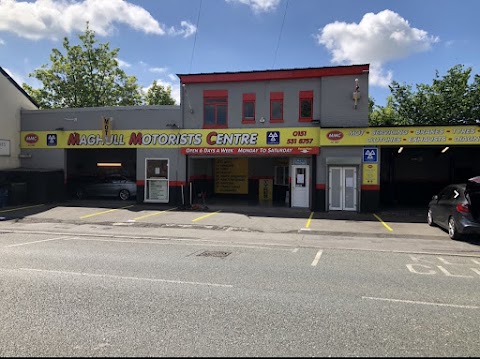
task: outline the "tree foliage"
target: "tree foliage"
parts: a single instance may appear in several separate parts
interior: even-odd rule
[[[172,91],[170,86],[165,87],[165,86],[158,84],[156,80],[154,80],[152,86],[149,88],[145,97],[145,105],[175,105],[175,100],[171,96],[171,91]]]
[[[43,108],[65,108],[142,105],[147,101],[134,76],[128,76],[119,66],[117,58],[120,49],[110,49],[109,43],[97,44],[94,31],[90,30],[87,23],[85,32],[79,35],[80,45],[71,45],[69,40],[66,36],[63,41],[64,53],[54,47],[50,56],[50,65],[43,65],[29,75],[39,80],[44,86],[39,89],[35,89],[23,83],[23,87],[36,102]],[[172,104],[173,98],[166,96],[153,96],[157,104]],[[167,88],[165,92],[170,95],[172,89]]]
[[[437,70],[431,85],[425,84],[416,84],[416,91],[412,91],[412,86],[406,84],[402,85],[395,81],[389,86],[392,95],[387,98],[386,107],[371,105],[370,120],[370,126],[421,125],[443,125],[476,124],[480,119],[480,75],[475,75],[472,82],[470,80],[472,68],[466,68],[462,65],[455,65],[447,71],[446,75],[441,78]]]

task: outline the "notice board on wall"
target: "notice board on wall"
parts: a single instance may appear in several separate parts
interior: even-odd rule
[[[215,193],[222,194],[248,194],[248,158],[215,158]]]

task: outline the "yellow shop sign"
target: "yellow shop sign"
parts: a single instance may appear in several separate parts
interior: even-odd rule
[[[320,146],[352,146],[375,145],[396,145],[400,146],[413,145],[465,145],[480,144],[480,126],[433,126],[409,127],[385,127],[322,129],[320,131]]]
[[[21,133],[21,148],[102,148],[106,147],[127,148],[150,147],[175,148],[245,148],[249,149],[262,148],[291,147],[300,148],[304,147],[319,148],[319,128],[282,128],[280,129],[235,129],[185,130],[109,130],[109,136],[105,137],[105,128],[101,131],[34,131]]]

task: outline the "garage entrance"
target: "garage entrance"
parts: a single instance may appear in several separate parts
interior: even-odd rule
[[[426,206],[434,194],[438,193],[442,188],[449,184],[466,182],[470,178],[480,174],[480,161],[476,160],[480,157],[480,148],[475,146],[436,146],[408,147],[381,147],[380,203],[383,207],[402,206]]]
[[[117,188],[119,182],[125,183],[126,179],[130,182],[136,183],[136,149],[68,149],[66,152],[66,174],[67,192],[72,197],[80,197],[86,194],[77,193],[80,187],[86,187],[84,185],[108,179],[108,182],[114,182]],[[109,196],[107,190],[96,188],[91,198],[99,198]],[[128,192],[133,196],[132,184],[129,184]],[[104,187],[108,185],[103,184]]]

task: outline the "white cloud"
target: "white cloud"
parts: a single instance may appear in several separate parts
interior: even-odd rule
[[[191,36],[196,33],[197,29],[197,27],[193,24],[187,21],[181,21],[181,29],[176,29],[173,27],[169,28],[168,33],[170,35],[176,36],[179,35],[184,37],[185,38]]]
[[[275,11],[279,4],[281,0],[226,0],[227,3],[240,3],[246,5],[248,5],[255,13],[268,12]]]
[[[149,71],[155,73],[164,73],[168,70],[167,69],[166,67],[152,67],[154,68],[150,68]]]
[[[5,41],[0,38],[0,45],[4,45],[5,43]]]
[[[131,64],[118,58],[116,58],[117,61],[120,68],[127,68],[131,67]]]
[[[330,52],[332,56],[332,62],[338,64],[358,64],[371,63],[369,80],[372,85],[387,87],[391,81],[394,74],[390,71],[385,71],[382,66],[387,62],[404,58],[418,52],[428,51],[434,43],[438,42],[440,38],[429,35],[426,31],[409,26],[409,22],[396,13],[390,10],[385,10],[376,14],[372,13],[365,14],[359,23],[334,22],[326,25],[316,36],[318,43],[325,46]]]
[[[148,11],[141,7],[130,3],[125,0],[86,0],[80,1],[68,0],[37,0],[32,2],[9,0],[0,0],[0,31],[10,31],[21,37],[36,40],[44,38],[57,39],[75,31],[84,31],[87,20],[91,30],[102,37],[111,34],[115,28],[114,24],[124,24],[136,30],[149,34],[163,35],[167,33],[164,25],[155,20]],[[189,23],[182,22],[181,35],[187,36],[189,29]]]

